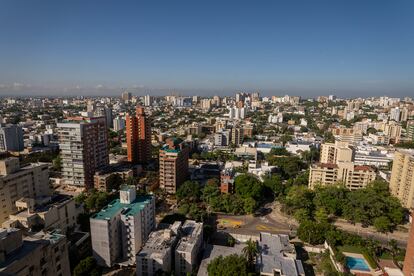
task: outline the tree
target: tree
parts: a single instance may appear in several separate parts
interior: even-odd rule
[[[224,257],[220,255],[220,256],[214,259],[209,263],[207,267],[207,271],[209,276],[232,276],[236,275],[243,276],[247,276],[249,271],[248,267],[248,263],[244,257],[236,254],[234,254]]]
[[[400,253],[400,249],[399,249],[397,241],[393,239],[391,239],[388,244],[388,249],[390,252],[394,261],[395,262],[396,262],[396,258]]]
[[[53,169],[53,170],[58,171],[60,171],[62,167],[62,160],[59,154],[56,158],[54,158],[52,162],[53,166],[52,165]]]
[[[120,185],[122,185],[123,181],[122,177],[117,173],[114,173],[110,175],[107,180],[108,182],[108,189],[111,190],[119,190]]]
[[[251,239],[250,239],[246,242],[246,246],[242,249],[242,251],[250,267],[253,268],[254,266],[256,257],[259,252],[258,253],[257,243]]]
[[[244,175],[240,175],[235,178],[235,185],[236,193],[240,195],[243,199],[244,198],[250,197],[256,200],[260,200],[262,196],[263,185],[262,184],[255,176],[248,174],[242,174]]]
[[[329,224],[325,223],[319,223],[311,221],[305,221],[300,224],[300,225],[297,232],[298,236],[301,240],[314,245],[318,244],[322,244],[325,240],[325,234],[333,227]]]
[[[392,224],[390,220],[385,216],[380,216],[382,217],[375,218],[373,222],[373,225],[377,231],[384,233],[388,232],[391,230],[392,226]]]
[[[315,212],[315,220],[319,223],[328,223],[328,215],[325,209],[323,208],[318,208]]]
[[[76,276],[97,276],[102,275],[101,271],[94,258],[90,256],[80,261],[78,265],[74,268],[73,275]]]
[[[199,200],[200,194],[200,186],[198,182],[192,181],[185,181],[178,189],[176,193],[177,199],[180,201],[184,201],[195,202]]]

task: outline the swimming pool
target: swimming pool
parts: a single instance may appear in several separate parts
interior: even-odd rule
[[[354,270],[366,271],[370,271],[370,269],[368,265],[364,259],[355,257],[347,256],[346,259],[346,265],[349,269]]]

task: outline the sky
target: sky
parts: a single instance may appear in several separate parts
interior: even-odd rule
[[[174,92],[180,94],[217,95],[232,94],[236,91],[259,91],[264,95],[292,94],[307,97],[332,94],[344,97],[384,95],[395,96],[414,96],[414,1],[410,0],[279,0],[242,1],[223,0],[161,1],[54,0],[46,1],[0,0],[0,95],[102,95],[119,94],[124,88],[139,94],[168,94]]]

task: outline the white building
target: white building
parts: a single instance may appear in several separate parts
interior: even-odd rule
[[[130,265],[134,264],[136,260],[136,255],[155,226],[155,198],[151,196],[140,196],[136,197],[134,186],[123,186],[120,191],[120,198],[113,201],[96,214],[90,218],[92,246],[93,250],[93,256],[101,266],[111,267],[117,263],[122,263]]]
[[[179,238],[179,232],[180,232],[182,223],[178,221],[166,228],[152,232],[141,251],[136,255],[136,276],[148,276],[159,275],[160,271],[167,274],[171,273],[174,250]]]
[[[182,231],[183,236],[180,240],[177,246],[175,254],[175,276],[184,276],[188,274],[188,273],[192,273],[197,264],[197,259],[201,249],[203,245],[203,223],[198,223],[194,221],[190,220],[186,220],[182,227]]]

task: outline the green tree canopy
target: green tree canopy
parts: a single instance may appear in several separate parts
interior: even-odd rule
[[[235,254],[224,257],[220,256],[214,259],[208,264],[207,270],[209,276],[232,276],[236,275],[243,276],[247,276],[249,272],[247,260],[242,256]]]

